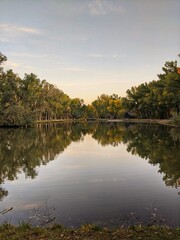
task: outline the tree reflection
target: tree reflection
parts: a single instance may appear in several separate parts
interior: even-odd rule
[[[6,190],[1,187],[0,188],[0,200],[1,200],[8,195],[8,191]]]
[[[174,129],[167,127],[156,125],[135,125],[129,128],[125,133],[124,137],[124,141],[127,145],[127,151],[134,155],[135,154],[143,158],[148,159],[148,163],[155,165],[159,164],[159,172],[164,174],[163,180],[164,180],[167,186],[176,186],[176,187],[180,185],[180,160],[179,162],[180,156],[180,129]]]
[[[159,165],[159,172],[163,173],[164,175],[163,179],[167,186],[180,186],[180,129],[157,125],[135,124],[126,125],[117,123],[103,123],[99,124],[95,123],[85,123],[67,124],[63,123],[63,124],[40,125],[35,128],[21,129],[0,129],[0,184],[4,183],[5,179],[12,180],[16,179],[19,173],[24,172],[26,177],[35,178],[37,175],[36,168],[37,166],[46,165],[49,161],[53,160],[69,146],[71,142],[82,141],[86,134],[91,134],[93,138],[97,140],[102,146],[110,145],[117,147],[121,142],[127,146],[127,151],[134,155],[138,155],[142,158],[147,159],[150,164]],[[6,190],[0,187],[0,200],[8,194]]]
[[[12,180],[16,179],[18,174],[24,172],[26,177],[35,178],[37,175],[36,168],[37,166],[46,165],[49,161],[53,160],[69,146],[72,141],[81,141],[86,133],[93,132],[94,126],[89,126],[81,124],[55,124],[47,125],[40,125],[35,128],[21,129],[22,128],[12,129],[0,129],[0,184],[2,184],[5,179]],[[5,196],[7,196],[8,192],[0,187],[0,200]]]
[[[180,129],[178,128],[173,128],[165,126],[148,124],[130,124],[126,125],[114,123],[109,124],[105,123],[97,126],[96,130],[92,136],[103,146],[107,145],[118,146],[118,144],[123,143],[127,146],[127,151],[133,155],[137,155],[144,159],[147,159],[149,163],[155,165],[159,164],[159,172],[164,174],[163,180],[167,186],[173,186],[177,187],[180,186]]]
[[[102,146],[110,145],[115,146],[117,146],[122,142],[125,131],[125,129],[124,125],[120,124],[112,123],[102,123],[97,125],[96,130],[93,134],[92,137],[98,141]]]

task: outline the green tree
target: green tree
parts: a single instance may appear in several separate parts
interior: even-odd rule
[[[117,95],[116,94],[110,95],[102,94],[98,99],[92,102],[92,105],[95,110],[95,116],[97,116],[99,118],[107,118],[113,119],[117,118],[122,117],[124,113],[124,109],[123,107],[121,98]]]
[[[70,104],[71,114],[72,118],[76,118],[76,119],[85,117],[85,107],[84,102],[83,100],[78,98],[73,98],[75,99],[71,99]]]
[[[164,67],[162,69],[164,73],[158,75],[159,79],[160,80],[148,82],[150,83],[141,84],[137,87],[133,87],[129,90],[127,90],[127,97],[123,99],[123,105],[127,110],[131,111],[135,111],[139,117],[144,118],[170,118],[173,112],[179,114],[180,110],[180,76],[177,70],[177,62],[171,62],[166,62]]]
[[[21,90],[21,86],[22,82],[18,75],[14,73],[13,72],[12,70],[8,70],[7,72],[2,71],[1,73],[0,88],[0,125],[26,125],[32,122],[33,119],[31,114],[28,108],[25,108],[25,107],[22,100]]]

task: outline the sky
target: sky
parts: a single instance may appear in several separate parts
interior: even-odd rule
[[[22,77],[27,73],[35,73],[41,80],[45,79],[62,90],[72,98],[78,97],[84,99],[85,103],[90,103],[103,93],[108,94],[117,94],[120,96],[126,96],[126,90],[145,82],[158,79],[156,75],[162,72],[162,68],[166,61],[172,61],[177,60],[180,66],[180,58],[177,56],[180,52],[180,0],[133,0],[0,0],[0,52],[7,56],[8,60],[4,67],[7,69],[11,68]]]

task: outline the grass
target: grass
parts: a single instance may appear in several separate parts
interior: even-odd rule
[[[114,228],[101,228],[95,225],[83,225],[82,227],[73,229],[69,228],[66,228],[61,225],[56,224],[46,228],[34,227],[26,223],[22,223],[17,226],[13,226],[6,223],[0,226],[0,239],[3,240],[60,240],[58,239],[65,240],[113,240],[120,239],[125,240],[127,239],[136,240],[140,239],[145,240],[180,240],[180,228],[170,228],[166,226],[148,226],[150,227],[140,225],[131,227],[124,227],[122,226]]]

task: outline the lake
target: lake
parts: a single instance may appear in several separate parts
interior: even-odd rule
[[[141,223],[149,225],[154,224],[168,224],[176,227],[180,222],[180,129],[153,124],[96,123],[81,124],[61,123],[63,124],[41,125],[34,128],[23,129],[19,128],[0,129],[0,222],[7,221],[15,225],[23,221],[29,221],[35,225],[44,225],[50,222],[55,221],[64,225],[74,227],[87,223],[93,223],[102,226],[133,225]],[[4,209],[8,209],[5,214],[1,214]]]

